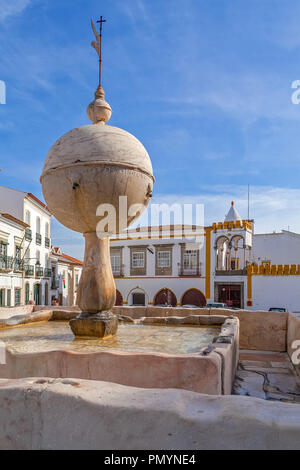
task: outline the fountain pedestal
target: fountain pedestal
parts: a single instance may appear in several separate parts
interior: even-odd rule
[[[111,267],[110,258],[109,237],[99,238],[95,232],[84,233],[85,239],[85,250],[83,270],[80,282],[78,287],[77,302],[82,312],[74,319],[70,320],[70,326],[75,336],[93,336],[103,338],[115,334],[118,327],[118,320],[116,316],[112,314],[111,310],[115,303],[116,292],[114,280]]]

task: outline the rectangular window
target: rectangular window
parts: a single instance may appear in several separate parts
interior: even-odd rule
[[[1,307],[5,306],[5,289],[0,289],[0,305]]]
[[[197,265],[197,250],[186,250],[184,251],[183,260],[183,265],[184,269],[196,269]]]
[[[170,267],[171,259],[171,255],[170,251],[158,251],[157,254],[157,263],[158,267],[162,268],[165,267]]]
[[[111,253],[111,264],[113,273],[116,272],[120,272],[121,264],[121,258],[120,253]]]
[[[11,305],[11,289],[8,289],[7,292],[7,306],[10,307]]]
[[[1,241],[0,242],[0,255],[5,256],[7,255],[7,247],[8,243]]]
[[[15,290],[15,306],[17,306],[21,304],[21,289],[17,288]]]
[[[144,268],[145,264],[145,253],[143,252],[133,252],[132,255],[132,267],[135,268]]]

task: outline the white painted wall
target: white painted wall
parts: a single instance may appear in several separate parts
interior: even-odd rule
[[[300,264],[300,234],[296,234],[288,231],[283,231],[279,233],[263,234],[255,234],[253,237],[253,260],[258,264],[265,260],[270,260],[272,264]]]
[[[300,312],[300,276],[293,276],[289,275],[285,276],[275,276],[253,275],[252,278],[252,293],[253,305],[250,309],[260,310],[258,309],[267,310],[271,307],[283,307],[292,312]]]

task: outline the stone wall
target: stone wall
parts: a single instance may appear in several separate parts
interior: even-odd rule
[[[262,449],[267,450],[300,449],[300,406],[268,401],[250,397],[238,396],[209,396],[181,390],[146,390],[103,382],[68,379],[31,379],[18,380],[0,380],[0,406],[1,410],[0,431],[0,450],[54,450],[58,449],[117,450],[163,450],[247,450]]]
[[[156,307],[152,306],[144,307],[135,307],[119,306],[114,308],[115,313],[131,316],[133,318],[139,318],[145,316],[168,316],[205,315],[223,315],[228,316],[233,315],[240,319],[240,349],[259,350],[265,350],[279,352],[283,352],[287,350],[287,325],[288,313],[242,310],[237,310],[209,308],[193,308],[189,309],[177,307],[173,308]]]
[[[31,313],[33,310],[33,305],[25,305],[27,306],[7,307],[0,307],[0,319],[7,318],[17,315],[23,315]]]

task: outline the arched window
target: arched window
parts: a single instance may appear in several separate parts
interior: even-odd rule
[[[195,288],[190,288],[192,289],[187,290],[182,297],[182,298],[181,302],[182,306],[187,305],[194,305],[198,307],[204,307],[206,304],[206,299],[203,293],[199,290]]]
[[[26,210],[25,215],[25,223],[29,225],[30,225],[31,221],[31,215],[29,210]]]
[[[45,224],[45,237],[49,238],[49,224],[47,221]]]
[[[41,232],[41,224],[40,217],[37,216],[36,219],[36,233],[40,234]]]
[[[116,290],[116,298],[115,305],[118,306],[122,306],[123,304],[123,299],[122,294],[118,291],[120,290]]]
[[[176,296],[170,289],[166,288],[159,290],[155,296],[154,301],[154,305],[165,306],[171,306],[175,307],[177,304],[177,300]]]

